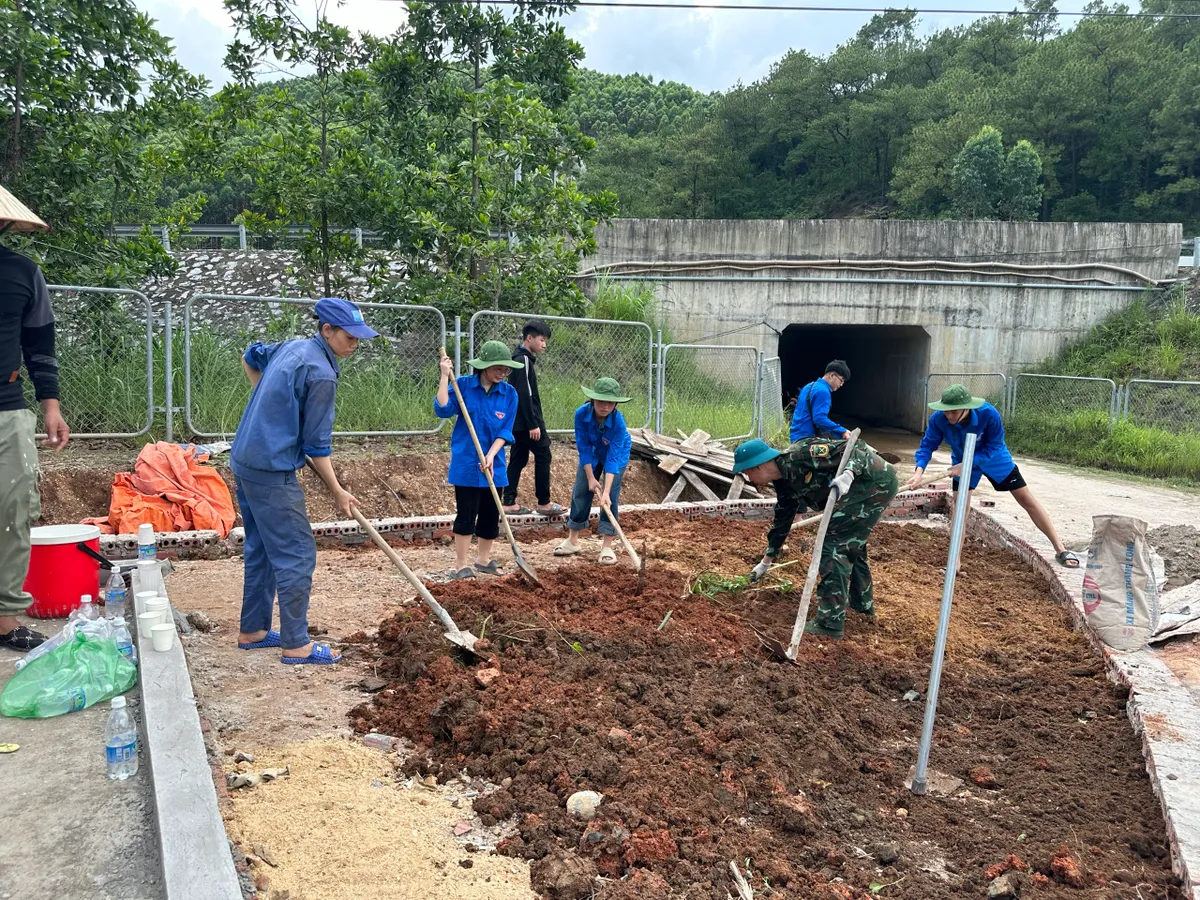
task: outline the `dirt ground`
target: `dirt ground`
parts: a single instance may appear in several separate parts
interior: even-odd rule
[[[342,484],[358,498],[368,516],[375,518],[440,514],[454,511],[453,490],[446,482],[449,453],[427,440],[423,443],[349,445],[335,449],[335,467]],[[132,470],[138,449],[94,443],[71,444],[62,454],[44,453],[39,456],[43,471],[41,486],[44,524],[74,523],[88,517],[107,516],[112,478],[118,472]],[[644,461],[634,459],[621,486],[623,503],[658,503],[671,487],[672,478]],[[577,461],[573,443],[555,441],[552,468],[552,500],[568,507]],[[307,496],[309,518],[314,522],[333,521],[341,518],[316,475],[306,470],[300,474]],[[529,508],[534,508],[532,459],[522,475],[518,500]],[[229,487],[237,507],[232,477],[225,454],[214,461]],[[682,499],[700,499],[690,486]]]
[[[1167,591],[1190,584],[1200,578],[1200,530],[1191,525],[1164,525],[1147,531],[1147,541],[1165,560],[1167,580],[1165,587]]]
[[[206,611],[218,630],[184,638],[201,705],[220,752],[248,751],[283,760],[301,742],[375,728],[418,745],[399,775],[472,778],[504,786],[475,800],[474,814],[485,829],[510,820],[518,831],[500,846],[514,865],[528,859],[534,887],[546,897],[589,897],[600,873],[600,898],[726,898],[729,860],[738,860],[761,898],[982,895],[996,866],[1014,865],[1030,896],[1176,897],[1160,814],[1123,706],[1082,637],[1073,633],[1042,582],[1010,555],[971,546],[958,588],[931,766],[966,782],[952,797],[913,797],[902,784],[915,755],[946,549],[945,533],[918,526],[881,526],[872,546],[880,620],[851,619],[843,643],[805,642],[796,668],[768,660],[759,649],[755,629],[787,639],[797,597],[772,590],[709,598],[684,593],[689,578],[702,570],[743,574],[761,551],[764,522],[692,521],[655,513],[628,517],[635,543],[647,542],[647,591],[634,598],[632,572],[595,566],[593,543],[585,559],[552,559],[552,539],[522,547],[547,584],[536,594],[514,576],[434,587],[461,625],[491,639],[495,661],[470,665],[455,655],[381,555],[366,548],[320,552],[311,621],[349,642],[346,663],[326,669],[286,669],[271,652],[234,650],[241,561],[182,562],[170,585],[182,608]],[[596,820],[580,823],[562,809],[567,795],[583,788],[606,794]],[[448,568],[450,548],[432,545],[405,549],[409,563],[427,573]],[[227,805],[231,833],[252,844],[257,829],[236,796]],[[310,895],[336,896],[337,874],[307,876]],[[792,581],[803,581],[802,541],[793,539]],[[283,870],[255,863],[254,870],[283,886]],[[485,689],[477,673],[488,666],[501,673]],[[453,852],[437,857],[443,867],[460,865]],[[493,897],[525,896],[494,885]],[[439,868],[421,876],[436,887]]]

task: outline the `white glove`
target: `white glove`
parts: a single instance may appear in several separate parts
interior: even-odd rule
[[[755,583],[761,579],[769,570],[771,567],[771,563],[767,561],[762,561],[751,570],[750,577],[751,582]]]
[[[854,475],[852,471],[846,470],[840,475],[834,478],[831,482],[831,488],[834,492],[835,502],[840,500],[849,490],[854,480]]]

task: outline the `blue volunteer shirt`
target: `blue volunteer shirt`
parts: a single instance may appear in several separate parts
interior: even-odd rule
[[[262,373],[262,378],[253,392],[234,437],[230,463],[233,473],[249,480],[274,481],[305,466],[305,456],[324,457],[331,455],[335,397],[339,374],[336,357],[323,337],[316,335],[307,339],[297,339],[269,345],[257,342],[249,347],[243,357],[250,367]]]
[[[620,474],[628,464],[631,446],[631,438],[622,414],[616,408],[602,421],[596,417],[593,404],[589,401],[578,408],[575,414],[575,435],[580,465],[592,465],[594,470],[601,465],[605,473]]]
[[[498,382],[488,391],[483,390],[478,373],[457,378],[457,383],[485,454],[498,437],[508,444],[513,442],[513,428],[518,402],[516,390],[505,382]],[[460,415],[451,435],[451,456],[448,474],[448,483],[455,486],[486,488],[488,483],[479,466],[479,458],[464,420]],[[439,404],[435,396],[432,407],[439,418],[451,418],[459,415],[460,409],[456,395],[450,389],[447,405]],[[502,448],[496,455],[493,467],[493,480],[497,487],[507,486],[506,448]]]
[[[821,378],[805,386],[798,397],[790,427],[790,438],[792,442],[805,438],[820,436],[834,436],[840,439],[847,430],[829,418],[832,400],[832,389],[828,382]],[[811,396],[812,413],[810,416],[809,405]]]
[[[944,412],[938,411],[931,416],[925,434],[915,455],[915,465],[919,468],[926,468],[934,451],[944,442],[951,446],[952,464],[956,465],[962,462],[965,435],[969,432],[977,434],[970,488],[975,489],[984,474],[996,482],[1004,481],[1016,465],[1005,443],[1004,430],[999,412],[988,402],[973,411],[957,425],[951,425]]]

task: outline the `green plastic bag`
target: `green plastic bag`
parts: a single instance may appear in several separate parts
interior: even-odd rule
[[[86,708],[129,690],[136,682],[136,667],[120,651],[112,639],[96,637],[81,632],[76,634],[75,639],[32,661],[8,681],[0,695],[0,714],[10,717],[29,718],[46,718]]]

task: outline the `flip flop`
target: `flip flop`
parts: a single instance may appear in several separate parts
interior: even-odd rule
[[[493,560],[485,565],[477,563],[474,564],[474,569],[481,573],[491,575],[500,575],[500,568],[499,563],[495,560]]]
[[[335,656],[327,644],[314,643],[313,648],[309,656],[305,657],[292,657],[282,656],[281,660],[284,664],[297,665],[309,664],[318,665],[327,665],[339,662],[342,658],[340,653]]]
[[[257,642],[249,643],[238,643],[238,650],[247,650],[271,648],[276,648],[281,646],[281,642],[280,633],[276,630],[269,630],[266,636]]]
[[[553,555],[559,557],[572,556],[582,552],[582,546],[571,544],[569,541],[565,540],[553,550]]]
[[[598,557],[598,562],[602,565],[613,565],[618,561],[615,553],[612,548],[603,548]]]
[[[535,514],[548,517],[562,514],[566,511],[564,507],[556,503],[552,503],[548,509],[537,508],[534,512]]]
[[[474,579],[476,576],[474,571],[469,567],[464,567],[464,568],[454,571],[450,574],[450,580]]]
[[[1065,550],[1056,554],[1055,559],[1064,567],[1070,569],[1078,569],[1080,566],[1080,562],[1077,556],[1070,551]]]
[[[533,514],[533,511],[527,507],[521,506],[514,510],[509,509],[506,505],[505,510],[506,515],[514,516],[521,515],[529,515]]]
[[[21,625],[11,631],[0,635],[0,645],[19,651],[28,651],[36,648],[47,640],[47,636],[22,625]]]

